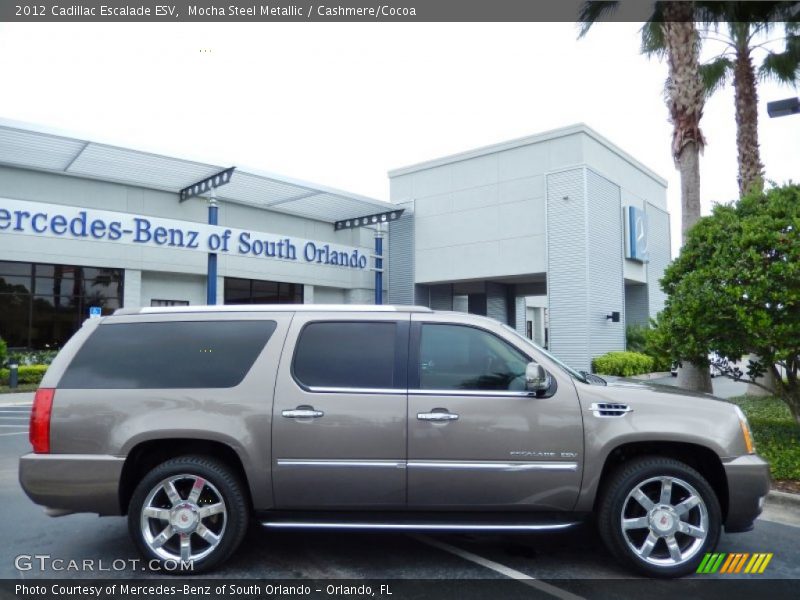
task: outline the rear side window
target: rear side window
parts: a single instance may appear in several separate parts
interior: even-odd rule
[[[394,322],[314,322],[304,327],[298,340],[293,363],[293,372],[297,382],[309,387],[390,389],[405,386],[405,381],[400,382],[398,359],[401,355],[401,336],[397,334],[398,324]]]
[[[79,350],[60,381],[58,387],[70,389],[153,389],[176,388],[227,388],[237,386],[244,378],[276,328],[276,321],[209,321],[108,324],[100,325]]]

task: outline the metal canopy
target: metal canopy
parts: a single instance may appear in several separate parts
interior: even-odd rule
[[[211,164],[172,157],[80,139],[42,129],[35,126],[0,120],[0,165],[45,171],[171,192],[177,196],[181,189],[220,172],[230,165]],[[217,200],[262,208],[330,223],[357,215],[387,211],[396,208],[390,203],[269,173],[238,167],[230,182],[217,190]]]

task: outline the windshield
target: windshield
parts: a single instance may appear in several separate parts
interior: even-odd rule
[[[544,355],[559,366],[563,370],[572,377],[584,383],[589,383],[584,375],[565,364],[551,353],[521,334],[510,326],[503,324],[503,327],[514,334],[518,338],[525,342],[529,346],[533,347],[538,352]]]

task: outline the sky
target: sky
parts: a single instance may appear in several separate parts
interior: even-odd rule
[[[668,205],[672,219],[673,255],[680,246],[679,178],[670,153],[671,130],[663,97],[666,64],[640,56],[638,23],[599,23],[580,41],[574,23],[374,23],[78,24],[0,24],[0,117],[62,130],[77,137],[224,165],[247,166],[388,201],[388,170],[580,122],[587,124],[668,180]],[[701,194],[704,215],[715,202],[728,202],[737,196],[733,92],[730,86],[709,99],[701,125],[708,142],[701,164]],[[797,95],[797,90],[766,82],[759,87],[759,134],[767,178],[779,182],[800,179],[800,115],[769,120],[765,102]]]

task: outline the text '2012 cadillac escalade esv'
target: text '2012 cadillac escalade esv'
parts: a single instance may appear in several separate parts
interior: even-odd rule
[[[411,307],[374,306],[223,306],[118,310],[113,316],[87,321],[54,360],[35,396],[30,432],[33,451],[20,459],[20,481],[28,496],[54,516],[78,511],[127,516],[130,532],[143,556],[160,561],[191,561],[194,572],[210,569],[230,556],[241,542],[250,518],[274,528],[313,527],[527,531],[567,528],[592,515],[611,554],[629,567],[652,576],[678,576],[694,571],[705,553],[713,550],[723,527],[729,532],[748,531],[760,512],[769,487],[769,466],[755,454],[748,423],[738,407],[710,396],[625,381],[609,382],[574,371],[509,327],[483,317]]]

